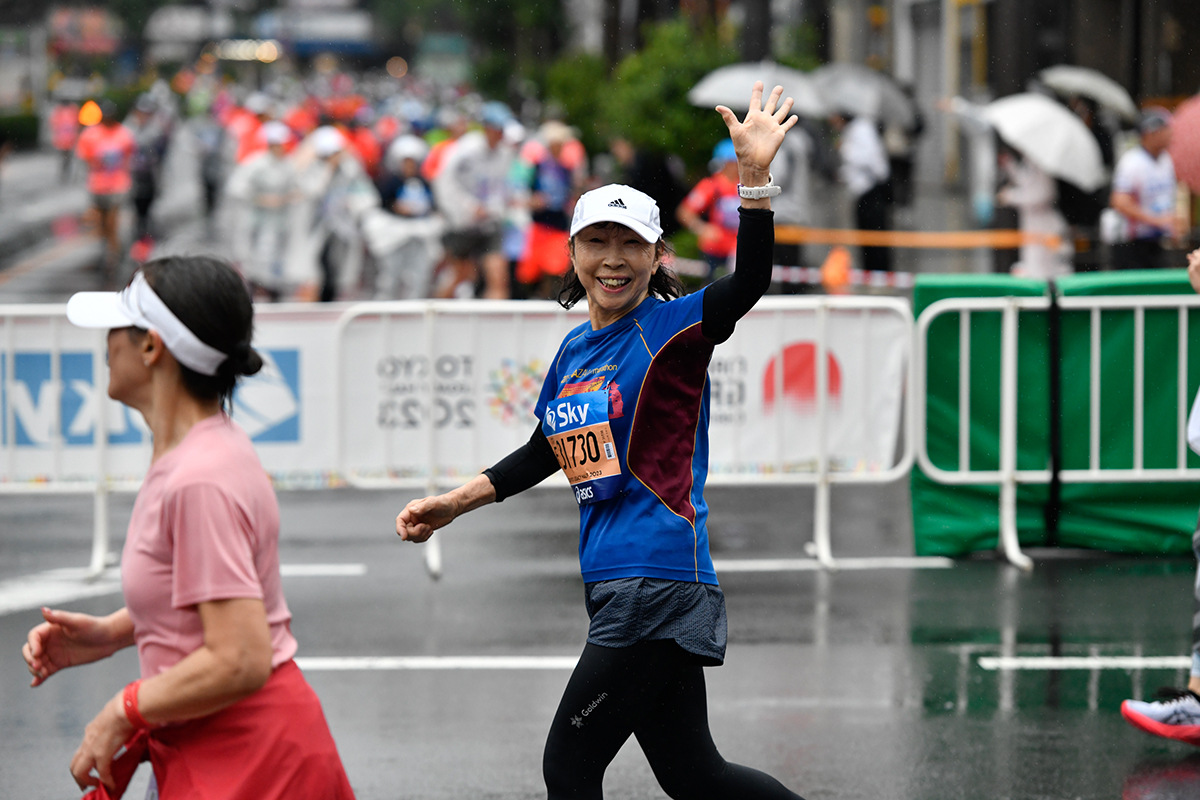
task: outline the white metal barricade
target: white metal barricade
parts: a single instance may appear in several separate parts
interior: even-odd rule
[[[325,305],[260,308],[255,343],[269,365],[239,389],[241,418],[267,470],[280,485],[302,488],[347,484],[370,488],[412,488],[433,491],[460,483],[527,440],[534,423],[496,427],[504,392],[517,387],[536,396],[547,365],[566,332],[588,318],[583,308],[568,312],[549,302],[457,302],[417,301],[334,308]],[[913,460],[912,312],[903,300],[868,297],[764,298],[740,325],[731,342],[717,348],[711,368],[714,422],[710,443],[733,453],[708,476],[712,485],[811,485],[816,493],[813,540],[806,549],[816,559],[795,559],[795,568],[843,566],[847,568],[947,565],[945,559],[835,559],[830,542],[830,490],[833,484],[883,483],[905,478]],[[138,415],[108,399],[105,333],[70,326],[63,306],[0,306],[0,494],[71,493],[94,495],[91,574],[100,575],[110,560],[106,502],[111,491],[136,491],[150,459],[150,437]],[[791,389],[785,342],[805,341],[811,405],[801,413],[781,413]],[[387,320],[406,324],[406,350],[420,357],[358,364],[358,349],[385,352],[394,347]],[[360,469],[350,456],[377,447],[381,465],[394,463],[393,438],[420,462],[409,469]],[[847,460],[846,432],[862,430],[887,455],[853,464]],[[499,360],[500,353],[513,355],[501,385],[463,374]],[[726,412],[739,401],[758,439],[744,438]],[[851,389],[845,362],[831,375],[831,356],[858,360],[863,379]],[[436,389],[396,380],[405,369],[448,384]],[[380,422],[395,426],[414,425],[407,438],[380,435]],[[475,437],[463,426],[473,415],[493,426]],[[769,381],[779,404],[775,411],[751,405],[765,398]],[[521,345],[510,353],[510,341],[495,336],[504,320]],[[437,544],[427,549],[432,572],[441,570]],[[893,410],[867,424],[861,419],[883,406]],[[358,324],[373,315],[382,331]],[[762,366],[776,358],[772,379]],[[382,407],[393,418],[375,419]]]
[[[0,324],[3,330],[3,344],[0,350],[0,367],[3,383],[0,387],[3,415],[0,425],[0,442],[4,450],[4,462],[0,474],[0,494],[92,494],[94,498],[94,520],[89,575],[94,580],[104,572],[109,559],[108,495],[112,491],[136,491],[141,481],[109,478],[109,454],[105,388],[108,380],[105,331],[84,331],[73,327],[66,320],[65,305],[22,306],[0,306]],[[85,345],[89,354],[94,426],[90,432],[92,439],[92,462],[89,477],[83,478],[66,466],[67,462],[74,462],[77,456],[66,457],[62,400],[65,383],[63,373],[64,335]],[[24,431],[18,416],[18,393],[30,390],[18,385],[17,363],[20,356],[44,358],[49,373],[41,377],[37,410],[46,438],[33,471],[21,466],[18,459],[19,431]]]
[[[1020,550],[1016,522],[1016,484],[1046,484],[1052,477],[1050,469],[1017,470],[1017,341],[1020,312],[1046,312],[1052,303],[1049,297],[997,297],[993,298],[951,298],[935,302],[925,309],[916,323],[915,364],[916,461],[932,480],[947,485],[999,485],[999,541],[1008,560],[1025,570],[1032,569],[1032,560]],[[1190,402],[1187,393],[1188,309],[1200,308],[1200,296],[1193,295],[1131,296],[1069,296],[1056,299],[1062,311],[1088,311],[1090,315],[1089,462],[1088,469],[1060,469],[1059,478],[1062,483],[1149,482],[1200,481],[1200,470],[1187,467],[1186,419]],[[1147,309],[1176,310],[1178,314],[1177,445],[1175,468],[1146,469],[1143,465],[1144,448],[1143,421],[1145,382],[1145,313]],[[1101,367],[1101,312],[1118,310],[1134,312],[1133,463],[1132,468],[1104,468],[1100,461]],[[933,464],[928,454],[926,417],[928,332],[933,321],[946,314],[959,314],[959,467],[949,471]],[[999,470],[974,470],[970,464],[970,320],[973,313],[1001,313],[1000,437]]]
[[[815,411],[816,459],[809,470],[779,468],[755,473],[710,471],[709,485],[807,485],[815,487],[814,539],[807,549],[823,567],[856,566],[855,559],[834,559],[830,537],[830,489],[833,484],[885,483],[906,478],[912,466],[914,434],[913,373],[910,356],[912,317],[908,303],[891,297],[790,297],[763,298],[750,314],[780,316],[801,311],[815,319]],[[377,347],[382,339],[382,364],[395,357],[395,326],[407,325],[406,347],[423,354],[426,373],[433,380],[432,365],[445,358],[441,339],[451,331],[472,328],[467,338],[477,349],[481,320],[518,320],[515,326],[542,324],[538,349],[548,361],[567,332],[588,318],[581,308],[568,313],[551,302],[509,302],[402,301],[385,303],[365,303],[349,308],[338,323],[337,368],[336,435],[337,471],[350,485],[362,488],[421,489],[431,492],[459,485],[477,472],[455,472],[446,470],[432,419],[438,414],[449,415],[449,405],[442,403],[442,412],[435,411],[432,394],[419,401],[406,399],[430,418],[422,440],[408,439],[423,452],[421,469],[396,468],[389,435],[384,438],[381,466],[366,471],[347,460],[347,438],[364,426],[368,415],[355,394],[362,392],[361,367],[355,375],[346,365],[356,348]],[[829,327],[831,314],[861,313],[865,323],[872,314],[893,315],[900,320],[904,363],[898,389],[903,398],[900,455],[883,470],[845,469],[831,463],[827,433],[830,416]],[[862,559],[874,566],[946,566],[946,559]],[[429,569],[436,575],[440,570],[440,554],[435,545],[427,551]],[[349,335],[367,321],[379,329],[352,342]],[[529,437],[528,428],[510,445],[492,455],[498,458]],[[761,343],[763,351],[782,346],[781,341]],[[778,381],[783,382],[783,367],[774,372]],[[565,483],[560,475],[550,479]]]

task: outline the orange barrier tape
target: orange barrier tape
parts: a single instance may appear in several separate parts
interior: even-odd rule
[[[1027,233],[1017,230],[989,230],[938,232],[914,231],[871,231],[844,229],[821,229],[795,226],[779,225],[776,229],[776,242],[782,244],[804,244],[876,246],[899,248],[944,249],[973,249],[977,248],[1016,249],[1027,243],[1043,245],[1051,249],[1060,248],[1063,239],[1057,235]]]

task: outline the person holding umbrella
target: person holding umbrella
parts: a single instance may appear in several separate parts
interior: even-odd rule
[[[1048,174],[1031,161],[1010,148],[1004,146],[999,155],[999,163],[1005,178],[1005,184],[996,195],[1000,205],[1016,208],[1018,214],[1020,231],[1039,237],[1050,236],[1064,240],[1068,232],[1067,223],[1058,207],[1058,194],[1055,182]],[[1012,266],[1012,274],[1022,277],[1046,280],[1071,273],[1070,245],[1065,243],[1057,247],[1049,247],[1044,240],[1032,237],[1021,244],[1019,261]]]
[[[1171,115],[1164,109],[1156,108],[1145,111],[1139,124],[1140,144],[1121,156],[1114,174],[1110,205],[1123,219],[1125,229],[1120,241],[1112,246],[1114,266],[1119,269],[1158,268],[1163,267],[1163,240],[1182,238],[1187,232],[1186,223],[1176,212],[1176,180],[1174,164],[1168,149],[1171,142]]]
[[[839,136],[838,150],[841,160],[839,175],[855,202],[855,214],[857,229],[869,231],[884,231],[890,229],[889,218],[890,199],[889,194],[890,164],[876,121],[872,118],[840,110],[829,117],[830,125]],[[885,247],[870,246],[862,248],[863,268],[874,271],[887,271],[891,269],[891,250]]]

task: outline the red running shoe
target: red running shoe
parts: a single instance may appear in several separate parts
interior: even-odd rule
[[[1200,696],[1190,691],[1164,687],[1156,693],[1157,700],[1152,702],[1125,700],[1121,706],[1122,716],[1133,726],[1151,734],[1184,742],[1196,746],[1200,746]]]

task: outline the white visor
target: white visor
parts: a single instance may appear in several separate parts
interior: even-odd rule
[[[158,332],[167,348],[178,362],[198,373],[213,377],[228,355],[203,342],[179,320],[156,294],[139,270],[130,285],[120,292],[79,292],[70,297],[67,306],[67,317],[71,323],[84,328],[119,328],[133,326]]]

